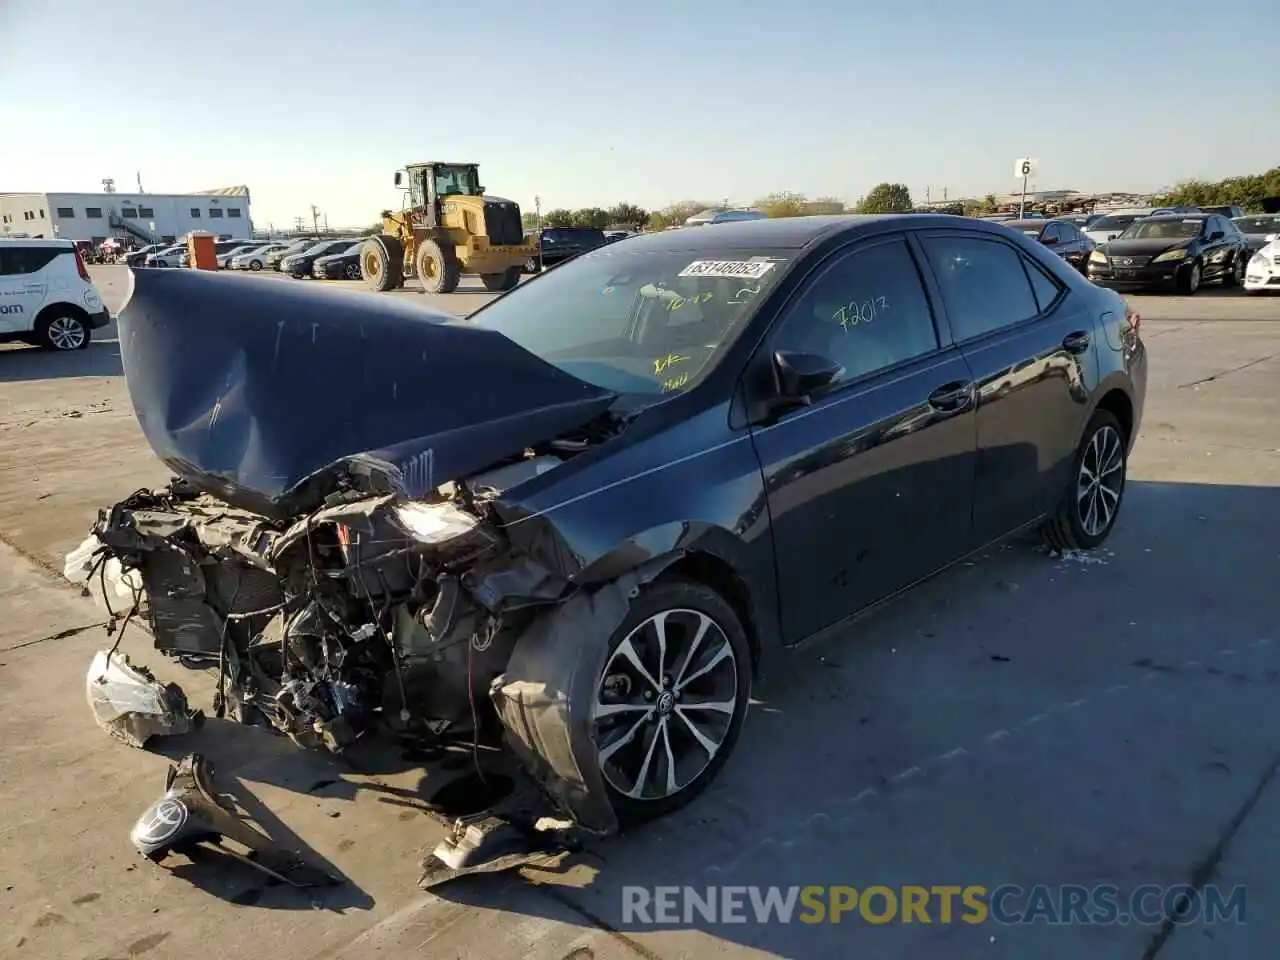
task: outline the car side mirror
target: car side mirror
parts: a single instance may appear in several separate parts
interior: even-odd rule
[[[403,184],[403,172],[397,171],[394,176],[394,185],[397,187],[401,187]]]
[[[789,351],[777,351],[774,355],[774,363],[782,396],[790,399],[807,401],[812,395],[835,382],[844,372],[844,368],[834,361],[819,354]]]
[[[1055,236],[1042,237],[1041,242],[1046,245],[1057,245],[1059,242],[1059,238]]]

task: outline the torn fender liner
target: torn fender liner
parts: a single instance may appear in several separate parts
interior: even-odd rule
[[[265,283],[195,271],[132,270],[132,294],[118,321],[122,363],[136,415],[153,450],[175,473],[231,503],[281,519],[318,507],[319,499],[303,481],[353,460],[367,472],[392,474],[390,490],[413,496],[593,420],[615,400],[614,395],[563,372],[499,334],[391,298],[360,295],[339,296],[301,284]]]
[[[98,651],[91,663],[86,680],[86,695],[97,724],[112,736],[132,746],[141,747],[153,736],[184,734],[200,726],[204,719],[203,712],[190,709],[184,691],[176,684],[159,682],[147,669],[133,666],[126,655],[118,652]]]
[[[220,851],[281,881],[296,887],[326,886],[341,883],[340,879],[304,862],[296,855],[280,848],[266,835],[253,827],[234,810],[220,802],[213,788],[213,766],[202,754],[192,753],[167,771],[164,795],[144,811],[131,830],[131,841],[144,856],[156,862],[162,861],[170,851],[205,842],[213,843]],[[231,840],[247,849],[248,853],[240,853],[221,844],[223,838]]]
[[[581,828],[603,836],[619,829],[597,761],[597,751],[592,737],[590,709],[595,700],[595,687],[607,661],[609,637],[625,617],[630,596],[642,579],[632,574],[592,592],[579,592],[559,607],[538,618],[518,640],[503,676],[496,678],[492,694],[511,749],[561,808],[569,812]]]

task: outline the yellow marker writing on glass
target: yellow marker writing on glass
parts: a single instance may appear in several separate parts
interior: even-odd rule
[[[686,356],[679,355],[675,353],[669,353],[666,357],[660,358],[654,360],[654,376],[660,375],[670,367],[681,362],[691,359]]]

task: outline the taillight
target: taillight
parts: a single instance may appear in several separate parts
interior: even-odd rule
[[[78,245],[73,250],[79,275],[84,281],[92,283],[92,279],[90,275]]]

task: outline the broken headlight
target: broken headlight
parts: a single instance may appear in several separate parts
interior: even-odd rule
[[[439,545],[469,533],[478,526],[479,521],[470,514],[448,503],[432,504],[412,501],[394,506],[393,512],[398,522],[411,537],[425,545]]]

